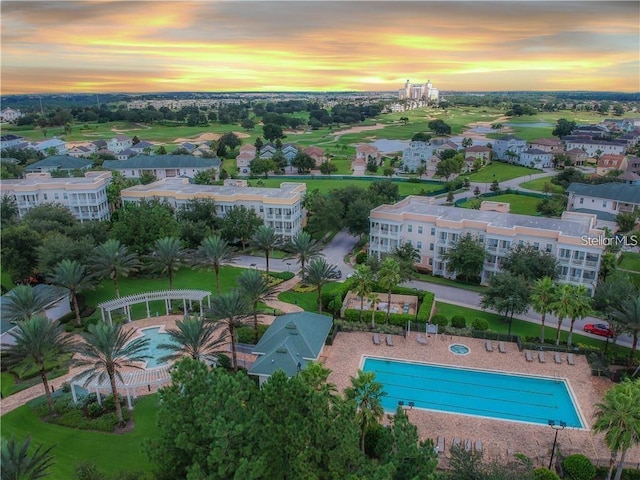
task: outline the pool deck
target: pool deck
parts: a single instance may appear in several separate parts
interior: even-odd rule
[[[427,346],[417,343],[417,335],[414,331],[405,338],[394,334],[393,347],[388,346],[381,334],[381,345],[373,345],[371,332],[339,332],[332,346],[326,346],[320,359],[332,372],[328,379],[341,392],[350,385],[350,378],[356,375],[365,355],[394,359],[417,361],[514,373],[566,378],[587,429],[566,429],[558,433],[558,444],[563,454],[581,453],[593,459],[608,460],[611,455],[602,440],[602,435],[595,434],[589,429],[594,420],[594,404],[601,401],[603,395],[612,385],[608,379],[592,377],[585,356],[575,355],[575,366],[569,366],[563,353],[563,364],[555,364],[552,354],[546,353],[546,363],[540,363],[534,353],[534,362],[527,362],[523,353],[519,352],[515,343],[505,343],[507,353],[500,353],[494,341],[494,352],[486,352],[485,340],[464,337],[430,336]],[[449,450],[454,438],[480,440],[483,445],[485,458],[503,459],[515,453],[522,453],[531,458],[536,466],[547,466],[555,433],[552,427],[416,409],[411,409],[406,411],[410,419],[417,426],[421,439],[445,437],[445,453],[440,455],[442,467],[448,463]],[[468,355],[455,355],[447,349],[452,343],[461,343],[471,348]],[[639,458],[640,447],[628,451],[627,458]]]

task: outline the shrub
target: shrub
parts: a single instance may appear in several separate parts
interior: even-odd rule
[[[232,368],[232,363],[230,357],[225,354],[220,353],[216,355],[217,363],[217,367],[223,368],[226,370],[231,370]]]
[[[343,306],[343,304],[342,300],[339,296],[335,296],[333,300],[329,303],[327,307],[329,311],[333,312],[335,314],[339,313]]]
[[[560,480],[560,477],[554,472],[542,467],[540,467],[533,470],[533,480]]]
[[[593,480],[596,474],[596,470],[594,466],[588,458],[581,454],[574,454],[565,458],[562,464],[566,477],[572,480]]]
[[[296,275],[292,272],[271,272],[268,274],[272,277],[285,281],[289,280],[295,276]]]
[[[431,313],[433,305],[434,299],[433,293],[429,292],[425,292],[417,314],[416,319],[417,322],[428,323]]]
[[[83,462],[76,466],[75,471],[75,480],[104,480],[105,478],[104,473],[100,472],[94,463],[87,462]]]
[[[253,327],[249,326],[245,326],[237,329],[237,342],[241,343],[250,344],[254,344],[254,331]],[[258,337],[261,338],[264,333],[267,329],[269,325],[258,324]]]
[[[355,257],[355,263],[358,264],[362,264],[366,262],[367,260],[367,253],[363,251],[360,251]]]
[[[455,328],[465,328],[466,326],[466,319],[464,316],[460,315],[454,315],[451,319],[451,326]]]
[[[489,324],[487,320],[483,318],[475,318],[472,323],[472,325],[473,329],[477,330],[484,331],[488,330],[489,326]]]
[[[437,325],[441,326],[445,326],[449,323],[447,317],[442,314],[436,314],[431,318],[431,323]]]
[[[97,403],[90,403],[87,407],[87,412],[90,418],[96,418],[103,414],[104,410],[103,407],[96,402]]]
[[[306,285],[302,283],[301,283],[294,286],[293,291],[297,293],[308,293],[313,292],[317,290],[317,287],[314,285]]]

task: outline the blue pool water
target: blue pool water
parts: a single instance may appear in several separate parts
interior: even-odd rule
[[[160,328],[157,327],[141,329],[141,331],[145,336],[141,338],[148,338],[150,341],[147,347],[142,353],[151,357],[146,359],[147,364],[147,368],[152,368],[167,364],[164,362],[160,361],[160,358],[171,353],[169,350],[157,348],[161,344],[171,343],[171,338],[168,334],[159,332]]]
[[[362,370],[375,372],[376,380],[383,384],[386,395],[381,399],[385,411],[395,412],[399,401],[413,402],[416,408],[514,421],[547,425],[549,420],[564,421],[569,427],[584,428],[565,381],[560,380],[476,370],[466,370],[460,368],[398,361],[374,358],[366,358]]]

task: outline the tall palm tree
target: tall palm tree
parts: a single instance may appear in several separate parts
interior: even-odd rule
[[[220,285],[220,280],[219,276],[221,264],[233,260],[234,256],[232,247],[223,239],[219,236],[213,235],[205,238],[199,247],[196,254],[196,264],[202,266],[213,267],[216,278],[217,293],[221,294]]]
[[[237,354],[236,350],[237,334],[237,329],[245,325],[245,321],[250,309],[247,300],[237,288],[230,292],[212,298],[211,305],[211,314],[213,319],[218,321],[227,327],[232,350],[232,362],[233,368],[237,373]]]
[[[383,385],[375,380],[375,373],[358,370],[358,377],[351,377],[351,386],[345,389],[345,395],[347,399],[355,403],[356,413],[361,434],[360,443],[361,449],[364,454],[365,451],[365,436],[368,429],[372,426],[378,423],[383,416],[384,412],[381,402],[381,398],[386,394],[383,390]]]
[[[624,466],[627,451],[635,445],[640,445],[640,380],[628,379],[610,389],[605,394],[602,403],[596,404],[596,420],[593,426],[594,431],[605,433],[604,442],[616,457],[618,452],[622,453],[616,469],[615,480],[620,480]],[[611,464],[607,479],[611,478],[613,463]]]
[[[175,360],[184,356],[188,356],[195,360],[202,361],[200,360],[211,361],[215,356],[215,354],[222,351],[222,347],[226,342],[226,332],[220,332],[218,331],[221,324],[213,324],[202,318],[196,317],[187,317],[183,320],[176,321],[176,328],[171,328],[166,330],[173,342],[160,344],[157,348],[173,352],[163,357],[163,360]]]
[[[318,295],[317,303],[318,305],[318,312],[322,314],[322,303],[321,292],[323,284],[332,279],[339,279],[339,273],[336,265],[331,265],[327,263],[324,257],[311,259],[304,272],[304,276],[309,284],[316,286]]]
[[[379,300],[378,293],[374,292],[370,292],[367,297],[367,298],[371,303],[372,312],[371,317],[371,329],[375,328],[375,316],[376,308],[379,302]]]
[[[269,285],[268,277],[264,275],[258,270],[251,269],[243,271],[237,280],[238,284],[242,293],[250,304],[254,320],[253,322],[254,328],[254,340],[257,345],[258,339],[258,303],[263,302],[273,295],[275,291],[274,287]]]
[[[551,309],[558,319],[555,344],[559,346],[561,327],[564,319],[570,316],[573,306],[573,301],[572,297],[573,293],[573,289],[571,285],[567,284],[562,284],[558,290],[557,295],[551,305]]]
[[[533,310],[541,315],[541,330],[540,341],[544,343],[545,336],[544,332],[545,326],[546,314],[551,312],[551,306],[555,299],[558,287],[550,277],[544,277],[535,281],[535,282],[531,290],[531,301]]]
[[[570,320],[570,327],[567,345],[570,349],[572,342],[572,335],[575,322],[579,317],[581,319],[587,316],[592,310],[591,306],[592,304],[592,300],[588,290],[584,285],[572,286],[572,291],[573,291],[571,312],[569,316]]]
[[[18,323],[17,328],[9,333],[14,337],[14,344],[3,346],[7,348],[4,360],[7,365],[16,365],[35,366],[40,374],[50,412],[54,415],[56,412],[48,382],[47,375],[51,369],[51,361],[66,353],[72,351],[75,345],[70,336],[65,333],[61,324],[56,321],[51,321],[43,316],[35,316],[27,320]]]
[[[321,255],[322,246],[318,241],[314,240],[308,232],[300,230],[296,235],[294,235],[286,246],[286,250],[292,253],[293,257],[296,258],[301,267],[301,271],[304,273],[306,262]]]
[[[378,273],[378,283],[388,294],[386,321],[388,323],[390,314],[391,296],[393,287],[399,284],[402,278],[400,264],[393,257],[386,257],[383,262]]]
[[[640,335],[640,295],[636,295],[635,297],[628,300],[616,309],[612,314],[613,319],[622,325],[625,331],[630,332],[633,338],[632,347],[628,359],[628,368],[632,365],[638,342]]]
[[[47,290],[43,289],[35,290],[31,285],[21,285],[14,288],[3,297],[2,302],[2,318],[14,322],[29,319],[36,314],[40,312],[55,299]]]
[[[54,463],[54,458],[51,452],[53,446],[43,450],[41,444],[30,453],[31,436],[27,436],[24,441],[19,442],[12,436],[7,440],[3,437],[1,441],[0,454],[1,463],[0,468],[0,477],[4,480],[38,480],[49,476],[48,470]]]
[[[167,272],[169,279],[169,290],[173,289],[173,278],[174,272],[178,270],[183,264],[184,256],[187,251],[183,248],[181,240],[175,237],[165,237],[156,240],[150,256],[152,263],[164,273]]]
[[[78,375],[83,377],[86,385],[96,378],[101,382],[108,377],[112,393],[114,397],[117,417],[120,425],[125,425],[116,384],[116,378],[122,381],[120,370],[125,367],[141,368],[134,362],[141,362],[151,357],[145,352],[149,342],[149,338],[142,338],[132,339],[136,333],[135,329],[123,330],[119,324],[100,323],[89,325],[88,332],[83,334],[83,342],[78,345],[76,349],[80,356],[74,360],[74,364],[79,367],[88,366],[88,370]]]
[[[354,293],[360,297],[361,303],[359,321],[362,321],[364,306],[364,299],[372,292],[373,280],[373,275],[370,267],[365,264],[361,264],[356,267],[354,274],[350,280],[353,286]]]
[[[66,259],[59,262],[55,267],[49,279],[51,283],[67,288],[70,292],[72,299],[76,320],[76,326],[81,327],[82,323],[78,301],[78,293],[95,288],[96,280],[94,275],[87,272],[86,267],[75,260],[70,260]]]
[[[119,240],[110,239],[95,248],[91,266],[95,273],[102,278],[109,278],[113,280],[116,297],[120,297],[118,282],[118,277],[122,276],[126,277],[130,274],[138,270],[140,266],[138,256],[135,252],[130,253],[127,246],[121,244]]]
[[[281,246],[282,242],[281,237],[277,234],[273,228],[262,224],[256,231],[252,237],[251,242],[251,246],[264,252],[266,261],[266,274],[269,275],[269,261],[270,255],[273,251]]]

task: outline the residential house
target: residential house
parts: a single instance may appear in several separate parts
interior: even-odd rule
[[[624,183],[632,185],[640,185],[640,175],[629,170],[626,170],[626,171],[616,177],[617,180]]]
[[[76,158],[87,158],[96,151],[95,145],[91,144],[81,145],[72,148],[67,151],[67,156],[72,156]]]
[[[586,162],[589,157],[587,153],[583,150],[579,148],[575,148],[566,151],[565,154],[569,157],[571,161],[573,166],[583,166]]]
[[[133,145],[132,138],[126,135],[117,135],[109,140],[108,139],[106,147],[110,152],[114,153],[118,153],[129,148]]]
[[[283,182],[279,188],[262,188],[246,186],[246,181],[230,179],[226,180],[223,186],[200,185],[192,184],[185,178],[165,178],[149,184],[132,186],[121,191],[122,202],[139,202],[143,199],[149,199],[156,198],[167,202],[178,210],[192,199],[210,199],[215,202],[216,212],[219,216],[223,216],[234,207],[242,206],[253,211],[264,221],[265,225],[273,228],[285,241],[289,240],[302,229],[306,221],[306,211],[303,206],[303,201],[306,191],[306,184]]]
[[[596,214],[599,219],[609,221],[614,221],[617,214],[623,212],[630,213],[628,212],[640,211],[640,186],[615,182],[595,185],[589,184],[572,183],[567,187],[568,199],[568,203],[567,208],[569,211],[590,213]]]
[[[431,199],[418,196],[410,196],[393,205],[381,205],[370,212],[370,230],[369,255],[379,258],[404,242],[408,242],[419,251],[420,259],[416,266],[433,274],[451,278],[456,274],[448,270],[445,255],[467,233],[483,242],[487,255],[481,274],[481,284],[487,284],[493,275],[500,272],[505,258],[516,245],[529,244],[554,256],[559,262],[559,282],[581,284],[593,292],[596,286],[601,257],[605,247],[601,244],[590,245],[583,239],[604,237],[604,231],[595,228],[596,216],[566,212],[561,219],[513,214],[495,210],[484,202],[480,210],[471,210],[434,204]]]
[[[325,153],[323,149],[319,147],[315,146],[311,146],[304,149],[303,152],[308,155],[314,160],[316,167],[319,167],[324,161],[325,157]]]
[[[250,173],[250,165],[252,161],[256,158],[256,152],[257,150],[255,146],[250,144],[244,144],[240,147],[238,156],[236,158],[236,166],[240,174],[246,175]]]
[[[184,142],[180,144],[179,144],[177,148],[177,149],[181,149],[187,151],[190,155],[196,149],[198,145],[191,142]]]
[[[621,155],[625,153],[626,149],[626,142],[595,140],[576,137],[571,137],[568,139],[564,138],[566,151],[576,148],[584,150],[589,157],[597,157],[603,154],[614,154]]]
[[[26,139],[21,136],[13,134],[8,134],[0,136],[0,149],[10,148],[14,148],[21,144],[25,143]]]
[[[404,149],[402,155],[402,170],[408,172],[415,173],[420,166],[425,166],[427,172],[435,172],[436,166],[440,159],[435,153],[435,146],[428,142],[418,141],[412,141],[407,148]]]
[[[196,157],[191,155],[144,155],[126,159],[126,160],[107,161],[103,162],[104,169],[120,171],[127,178],[139,178],[145,172],[150,173],[158,179],[174,177],[185,177],[192,178],[199,172],[211,169],[216,169],[216,180],[219,173],[221,162],[218,158],[209,159]]]
[[[637,174],[640,174],[640,157],[635,156],[631,156],[629,157],[628,158],[627,167],[627,171],[630,171]]]
[[[636,133],[631,132],[622,135],[616,138],[617,141],[622,142],[622,141],[626,142],[627,148],[628,149],[635,147],[638,143],[640,139],[640,135]]]
[[[511,163],[517,163],[518,160],[521,153],[527,150],[527,141],[511,135],[507,135],[499,139],[494,140],[492,147],[493,153],[493,158],[504,161],[507,161]]]
[[[276,371],[281,370],[289,377],[293,377],[306,368],[310,362],[318,362],[333,323],[332,317],[309,312],[297,312],[277,316],[253,349],[252,353],[258,356],[248,371],[249,375],[258,376],[260,386],[272,376]]]
[[[33,207],[47,203],[59,203],[67,207],[75,217],[81,221],[90,220],[106,220],[110,218],[106,189],[111,180],[111,172],[97,171],[90,171],[85,173],[85,177],[57,178],[52,178],[50,173],[27,173],[24,179],[1,180],[0,184],[3,194],[12,196],[16,199],[18,213],[21,218]]]
[[[141,141],[127,149],[131,152],[136,155],[149,155],[153,154],[155,145],[149,142],[145,141]]]
[[[262,159],[271,159],[275,154],[277,150],[275,146],[273,144],[269,143],[265,145],[260,149],[259,158]]]
[[[12,123],[17,121],[17,120],[25,115],[19,110],[8,108],[6,108],[0,111],[0,121]]]
[[[600,139],[608,138],[611,134],[610,130],[604,125],[600,124],[601,125],[578,125],[572,130],[571,135],[587,135],[595,139],[599,138]]]
[[[130,148],[124,150],[114,154],[117,160],[126,160],[133,157],[137,156],[138,154],[137,152]]]
[[[449,150],[453,150],[457,152],[461,146],[450,140],[444,139],[440,139],[436,138],[431,140],[431,145],[435,147],[433,153],[439,156],[445,151]]]
[[[465,157],[471,157],[475,159],[480,159],[484,165],[490,162],[491,158],[491,148],[486,146],[481,146],[470,146],[465,149]]]
[[[531,148],[521,153],[518,162],[519,164],[527,167],[538,168],[538,169],[549,168],[553,166],[553,159],[554,155],[550,152]]]
[[[70,174],[75,170],[86,170],[92,167],[93,161],[88,159],[75,157],[67,155],[55,155],[36,162],[25,167],[25,172],[30,173],[37,173],[57,171],[63,171]]]
[[[564,144],[561,139],[551,138],[545,138],[541,139],[533,140],[529,142],[529,149],[535,149],[555,154],[559,154],[564,153]]]
[[[203,144],[197,146],[197,147],[192,153],[192,155],[200,157],[206,156],[210,156],[214,153],[209,145],[203,143]]]
[[[291,165],[291,163],[298,153],[298,148],[293,145],[289,143],[282,145],[281,153],[287,161],[287,165]]]
[[[605,154],[600,157],[597,162],[596,167],[596,174],[602,176],[606,175],[612,171],[622,171],[626,170],[628,162],[627,161],[627,157],[624,155],[619,155]]]
[[[61,140],[54,136],[53,138],[39,142],[34,142],[30,144],[28,148],[30,148],[42,154],[47,155],[54,151],[53,155],[64,155],[68,150],[65,142]]]
[[[355,162],[366,165],[370,158],[379,161],[380,157],[379,149],[375,146],[370,144],[358,144],[356,148]]]

